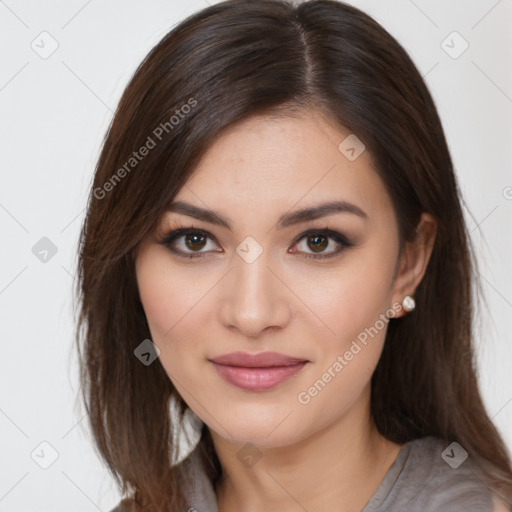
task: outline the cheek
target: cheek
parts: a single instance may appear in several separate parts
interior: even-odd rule
[[[328,346],[336,346],[340,349],[366,329],[371,327],[391,306],[390,301],[392,289],[392,276],[394,268],[394,260],[390,256],[385,262],[378,252],[368,250],[359,252],[341,262],[338,267],[327,272],[316,272],[314,286],[297,280],[297,293],[309,308],[326,326],[324,339]]]
[[[179,268],[171,263],[169,256],[155,247],[145,252],[141,252],[136,262],[136,273],[140,297],[150,330],[152,342],[160,349],[159,359],[164,369],[182,396],[188,396],[186,390],[181,388],[180,382],[187,381],[187,389],[196,389],[187,376],[198,374],[198,366],[204,358],[203,364],[207,365],[203,339],[209,334],[200,331],[208,323],[207,317],[212,314],[213,306],[210,302],[211,298],[208,292],[219,281],[217,277],[196,268]]]
[[[139,293],[152,334],[155,338],[155,342],[163,343],[167,337],[171,337],[174,331],[184,319],[194,314],[194,307],[201,299],[207,289],[208,284],[197,275],[197,279],[189,279],[187,272],[177,271],[174,266],[170,265],[168,256],[157,249],[140,254],[136,263],[136,270]]]
[[[176,345],[169,342],[177,336],[183,323],[190,320],[194,314],[194,306],[200,299],[201,290],[193,286],[193,282],[185,280],[183,273],[174,271],[168,260],[167,256],[157,249],[139,253],[136,263],[136,272],[140,297],[148,323],[151,334],[152,340],[161,351],[160,359],[166,370],[170,370],[168,363],[173,361],[171,350],[176,350]]]
[[[309,402],[307,409],[312,413],[317,410],[320,415],[323,408],[331,408],[333,402],[332,414],[348,408],[358,398],[369,382],[382,352],[389,320],[385,315],[390,306],[395,260],[395,250],[393,245],[384,250],[378,250],[384,242],[383,240],[368,245],[344,259],[334,268],[322,273],[316,272],[315,286],[301,286],[299,292],[304,297],[304,301],[318,316],[329,329],[323,329],[325,335],[318,337],[314,349],[317,362],[308,381],[301,390],[303,399],[300,403]]]
[[[384,315],[389,307],[389,303],[393,266],[392,257],[384,265],[382,261],[377,262],[373,256],[368,257],[362,254],[345,265],[341,265],[337,270],[317,281],[317,286],[309,292],[304,301],[322,320],[329,329],[324,331],[327,335],[320,337],[314,347],[316,357],[315,364],[299,392],[297,399],[308,415],[317,416],[326,424],[351,407],[368,385],[381,354],[389,322]],[[301,293],[307,294],[304,287]]]

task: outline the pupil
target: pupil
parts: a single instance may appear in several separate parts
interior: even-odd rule
[[[309,237],[309,242],[312,242],[313,246],[310,246],[310,248],[317,252],[321,252],[320,251],[325,249],[327,245],[327,237],[326,237],[322,235],[315,235]]]
[[[205,243],[205,237],[204,235],[196,234],[191,234],[193,235],[188,235],[186,238],[186,242],[187,246],[191,249],[200,249],[204,247]]]

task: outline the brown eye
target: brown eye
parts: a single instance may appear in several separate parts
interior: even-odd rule
[[[223,252],[215,242],[214,237],[209,233],[205,231],[192,228],[179,228],[167,234],[159,243],[167,247],[174,254],[188,258],[200,257],[204,256],[208,253],[219,252]]]
[[[343,235],[327,228],[319,230],[310,230],[299,236],[293,246],[292,253],[302,253],[305,258],[318,260],[320,259],[333,257],[354,245]]]
[[[190,234],[185,237],[185,243],[188,248],[192,250],[199,250],[203,248],[206,244],[206,239],[208,238],[204,235],[198,234]]]
[[[327,236],[321,235],[312,235],[308,237],[308,247],[311,249],[315,252],[320,252],[324,250],[328,245],[329,241]]]

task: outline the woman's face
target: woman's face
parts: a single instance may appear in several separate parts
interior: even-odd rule
[[[160,361],[172,382],[192,410],[218,435],[240,445],[249,442],[264,447],[288,445],[306,438],[331,425],[369,399],[370,378],[381,354],[389,318],[401,315],[399,303],[403,298],[395,272],[399,254],[399,240],[396,220],[390,198],[372,166],[370,155],[356,138],[316,114],[299,118],[253,117],[228,130],[211,147],[188,182],[173,200],[188,206],[165,214],[157,230],[140,246],[135,265],[140,295],[154,343],[160,350]],[[212,363],[213,358],[235,352],[254,354],[273,352],[307,362],[286,366],[289,362],[274,361],[280,368],[246,368],[240,359],[237,367]],[[192,233],[179,234],[166,245],[158,242],[176,228],[195,229]],[[315,212],[319,205],[338,203],[337,207]]]

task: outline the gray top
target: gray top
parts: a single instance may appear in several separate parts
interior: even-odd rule
[[[361,512],[468,512],[492,512],[493,506],[491,493],[478,466],[457,443],[449,444],[440,439],[430,436],[408,442],[404,445],[376,491]],[[194,449],[183,462],[190,478],[185,491],[190,506],[198,512],[219,512],[214,488],[201,467],[198,451]],[[125,512],[131,509],[120,503],[112,512]]]

